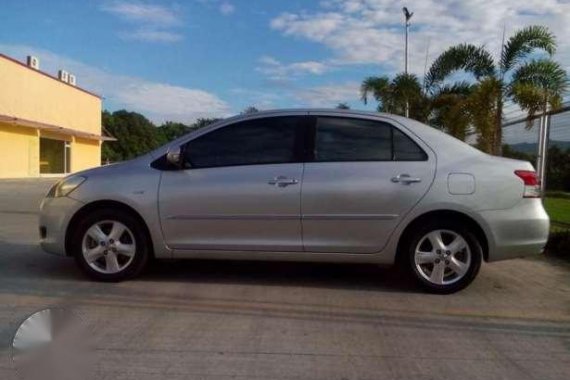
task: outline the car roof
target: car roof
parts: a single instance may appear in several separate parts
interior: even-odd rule
[[[252,116],[269,116],[274,114],[291,113],[299,114],[300,113],[322,113],[345,114],[357,115],[370,116],[394,116],[394,115],[386,113],[374,111],[357,110],[349,109],[327,108],[287,108],[283,109],[272,109],[264,110],[246,114],[237,115],[231,118],[245,117]]]

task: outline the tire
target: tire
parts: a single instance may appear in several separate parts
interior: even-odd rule
[[[448,294],[456,292],[465,288],[474,280],[480,270],[483,254],[480,242],[472,232],[459,221],[442,221],[432,220],[414,229],[408,237],[403,253],[405,254],[405,267],[414,279],[428,292],[439,294]]]
[[[77,226],[74,230],[70,243],[71,252],[82,271],[90,278],[98,281],[115,282],[133,278],[140,274],[146,266],[151,255],[150,249],[151,242],[144,226],[139,220],[130,213],[122,210],[100,209],[89,213],[79,221]]]

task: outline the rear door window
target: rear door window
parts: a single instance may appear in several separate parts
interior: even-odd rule
[[[321,162],[360,161],[422,161],[427,160],[427,155],[415,142],[402,132],[388,123],[371,120],[335,117],[321,117],[317,118],[314,154],[314,161]]]

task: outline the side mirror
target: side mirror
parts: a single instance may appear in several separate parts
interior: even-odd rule
[[[181,169],[184,167],[183,162],[183,151],[182,147],[173,147],[169,148],[168,153],[167,151],[166,158],[167,162],[177,168]]]

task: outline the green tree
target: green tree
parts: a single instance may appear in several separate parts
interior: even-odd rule
[[[249,106],[245,108],[241,113],[243,115],[251,114],[259,112],[259,108],[258,110],[255,106]]]
[[[497,83],[496,78],[490,77],[481,80],[478,84],[474,86],[473,91],[467,100],[467,111],[470,116],[471,125],[474,129],[477,135],[477,145],[479,149],[485,152],[491,153],[496,151],[496,118],[498,105],[496,99],[501,96],[500,87]],[[499,130],[502,128],[499,125]]]
[[[547,190],[552,191],[559,191],[570,192],[570,149],[562,149],[555,145],[548,148],[548,153],[546,181]],[[506,157],[532,162],[536,162],[536,154],[526,153],[514,150],[508,145],[503,145],[503,155]]]
[[[137,113],[122,110],[111,113],[104,111],[102,117],[102,121],[103,125],[110,134],[118,140],[116,141],[103,143],[102,156],[102,160],[117,161],[124,160],[133,158],[150,151],[160,146],[161,140],[154,124],[142,115]]]
[[[198,118],[194,124],[192,124],[192,129],[199,129],[205,127],[218,121],[222,119],[216,118]]]
[[[168,142],[176,139],[192,131],[192,127],[182,123],[174,122],[167,122],[157,128],[158,136],[161,144],[164,144]]]
[[[413,74],[400,73],[392,79],[386,76],[365,78],[361,85],[360,91],[362,101],[367,105],[370,94],[378,103],[377,110],[380,112],[386,112],[404,116],[407,103],[409,106],[409,114],[410,118],[423,122],[427,121],[429,114],[429,100],[422,90],[422,86],[417,77]]]
[[[139,113],[121,110],[111,113],[105,110],[102,114],[102,124],[110,135],[116,138],[117,141],[105,142],[102,147],[102,160],[105,161],[115,162],[135,158],[173,140],[197,129],[205,127],[220,119],[202,118],[190,125],[176,122],[167,122],[162,125],[157,127],[149,120]]]
[[[207,126],[219,120],[214,118],[206,119],[201,118],[191,125],[187,125],[182,123],[169,121],[165,123],[157,128],[161,145],[167,143],[194,131]]]
[[[472,114],[469,111],[469,103],[470,95],[475,91],[475,86],[465,82],[459,82],[452,85],[446,85],[441,87],[432,95],[431,102],[431,107],[430,124],[437,128],[441,129],[453,136],[464,141],[466,137],[467,130],[471,123],[471,118]]]
[[[546,179],[547,190],[556,190],[568,192],[570,191],[570,149],[563,150],[556,146],[551,146],[548,151],[548,155]]]
[[[550,56],[556,51],[556,43],[554,35],[544,26],[529,26],[518,31],[508,39],[502,48],[502,52],[498,62],[494,62],[491,54],[483,47],[466,44],[462,44],[449,48],[435,60],[425,78],[426,86],[431,92],[435,91],[458,70],[463,70],[472,74],[478,82],[482,83],[482,88],[475,103],[493,104],[483,116],[484,109],[477,110],[478,116],[473,122],[481,139],[485,140],[484,145],[489,153],[500,155],[502,148],[502,132],[501,127],[503,115],[503,106],[506,99],[511,98],[516,102],[521,100],[514,96],[514,89],[519,85],[520,71],[531,69],[528,65],[528,58],[538,50],[545,52]],[[484,94],[495,97],[484,101],[481,97]],[[532,81],[527,81],[525,86],[531,86]],[[524,108],[526,104],[518,104]],[[480,126],[476,126],[478,122],[482,122]],[[481,133],[489,134],[482,137]]]
[[[510,145],[504,144],[503,147],[503,156],[506,157],[531,162],[535,162],[536,160],[536,155],[534,154],[522,152],[513,149]]]

